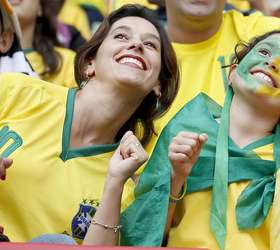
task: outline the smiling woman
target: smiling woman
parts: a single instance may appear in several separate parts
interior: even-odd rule
[[[25,241],[41,234],[66,232],[79,240],[83,240],[90,225],[92,225],[85,243],[91,244],[117,244],[119,227],[120,206],[123,210],[131,201],[135,183],[131,177],[139,166],[147,159],[147,155],[141,144],[145,145],[154,133],[153,121],[169,108],[177,93],[179,74],[175,55],[165,32],[146,8],[136,5],[128,5],[114,12],[106,18],[92,39],[81,48],[76,57],[75,64],[75,75],[80,89],[68,89],[41,81],[24,75],[12,74],[0,74],[0,136],[1,140],[0,151],[2,157],[13,159],[13,165],[5,181],[0,184],[0,201],[0,213],[1,223],[12,241]]]
[[[176,82],[179,76],[172,49],[164,30],[158,22],[154,20],[149,11],[144,9],[137,15],[132,15],[135,10],[134,8],[120,9],[116,15],[110,15],[109,18],[105,19],[91,40],[80,49],[76,57],[75,64],[75,73],[76,81],[80,84],[86,81],[90,83],[96,82],[95,85],[97,87],[100,78],[108,81],[106,88],[110,88],[122,89],[127,86],[125,94],[131,97],[131,102],[138,102],[135,112],[122,127],[117,135],[118,141],[122,132],[136,127],[139,120],[142,124],[144,130],[141,142],[145,145],[154,132],[152,122],[156,118],[160,116],[167,110],[174,98],[178,86],[170,83]],[[137,64],[125,63],[121,60],[124,56],[125,60],[132,58],[143,65],[143,70],[133,70]],[[137,92],[139,96],[131,96],[128,92]],[[145,15],[149,15],[150,20],[143,20]],[[118,84],[112,85],[118,78]],[[118,93],[111,93],[118,96]],[[152,88],[153,91],[148,90]]]

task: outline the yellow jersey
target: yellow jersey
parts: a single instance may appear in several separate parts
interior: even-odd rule
[[[21,74],[0,74],[0,155],[13,159],[13,164],[8,173],[6,181],[0,181],[0,212],[1,224],[4,228],[11,241],[28,241],[39,235],[47,233],[61,233],[66,232],[77,239],[82,239],[99,204],[103,189],[104,181],[106,177],[108,163],[117,144],[92,146],[79,148],[70,148],[69,144],[71,129],[75,96],[77,89],[70,89],[52,84]],[[132,192],[134,188],[134,182],[130,180],[125,185],[122,203],[123,208],[127,206],[132,198]]]

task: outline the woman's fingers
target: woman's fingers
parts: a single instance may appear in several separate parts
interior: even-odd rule
[[[126,159],[131,157],[139,160],[140,161],[145,161],[147,158],[147,154],[140,142],[134,134],[130,131],[128,131],[124,136],[121,141],[120,150],[123,159]],[[127,133],[130,132],[132,133]]]
[[[11,166],[13,161],[11,160],[13,159],[4,158],[0,157],[0,178],[1,180],[5,180],[6,178],[6,169],[10,167]]]

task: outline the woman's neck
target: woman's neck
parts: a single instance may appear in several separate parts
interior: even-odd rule
[[[103,85],[95,82],[92,84],[87,84],[82,90],[78,92],[75,99],[75,103],[71,135],[71,141],[70,143],[71,147],[78,147],[105,144],[110,144],[115,142],[115,137],[120,129],[135,111],[142,100],[135,98],[130,98],[126,95],[122,95],[122,93],[107,88]]]
[[[229,134],[235,143],[241,147],[243,147],[253,142],[266,136],[271,134],[273,129],[277,123],[279,119],[279,113],[273,112],[269,112],[263,107],[257,107],[248,103],[245,100],[234,95],[233,98],[230,110],[230,119]],[[261,100],[260,103],[261,106]]]
[[[27,25],[22,25],[21,30],[22,28],[22,43],[23,49],[33,48],[33,43],[35,30],[36,24],[31,24]]]

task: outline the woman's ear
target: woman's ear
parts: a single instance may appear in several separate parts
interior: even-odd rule
[[[85,73],[88,79],[89,77],[89,79],[92,78],[94,75],[95,77],[95,67],[94,60],[92,59],[90,60],[89,60],[85,69]]]
[[[228,76],[228,84],[231,85],[233,78],[233,74],[235,73],[237,66],[237,64],[232,64],[230,67],[230,68]]]
[[[153,90],[155,94],[158,98],[161,96],[161,86],[159,82],[153,89]]]
[[[7,30],[3,32],[2,33],[0,36],[0,51],[1,53],[5,53],[8,52],[12,45],[14,38],[15,34],[10,30]]]

